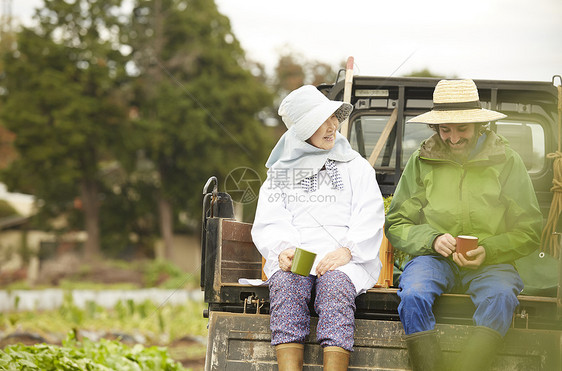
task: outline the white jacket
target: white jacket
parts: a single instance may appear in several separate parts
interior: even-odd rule
[[[348,162],[336,162],[343,184],[343,190],[334,190],[325,169],[319,172],[318,191],[306,193],[303,189],[279,182],[279,177],[286,175],[281,173],[276,174],[270,171],[268,178],[261,187],[252,234],[254,243],[266,260],[264,271],[268,278],[279,269],[278,256],[285,249],[299,247],[317,254],[311,274],[315,274],[316,265],[326,254],[342,246],[350,249],[352,256],[351,262],[337,269],[348,275],[355,286],[357,296],[375,285],[381,269],[379,251],[383,235],[384,213],[384,204],[376,179],[374,170],[364,158],[359,156]]]

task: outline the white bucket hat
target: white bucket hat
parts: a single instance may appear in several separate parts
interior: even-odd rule
[[[293,91],[282,100],[278,112],[288,129],[294,130],[298,139],[305,141],[310,138],[323,123],[333,114],[335,114],[340,124],[349,116],[353,108],[351,104],[338,101],[331,101],[315,87],[311,85],[305,85]]]
[[[499,112],[482,108],[479,99],[478,91],[474,82],[468,78],[464,80],[443,80],[439,81],[435,88],[433,96],[433,106],[432,110],[408,120],[408,123],[437,124],[476,123],[485,123],[508,117]]]

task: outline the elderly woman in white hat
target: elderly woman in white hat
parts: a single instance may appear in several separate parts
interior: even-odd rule
[[[414,256],[401,274],[398,294],[401,300],[398,310],[406,334],[405,338],[414,370],[443,370],[433,311],[434,298],[448,292],[463,292],[469,294],[476,308],[473,317],[475,328],[452,370],[473,370],[482,371],[487,369],[511,324],[512,316],[524,284],[513,265],[515,260],[531,253],[539,246],[542,217],[532,184],[522,159],[509,145],[506,140],[487,128],[486,123],[506,117],[503,113],[481,108],[477,87],[472,80],[442,80],[436,86],[433,97],[434,106],[431,111],[413,118],[408,122],[426,124],[434,128],[436,134],[424,141],[408,161],[395,192],[385,223],[386,235],[393,246]],[[464,255],[458,252],[456,238],[460,235],[470,235],[478,238],[478,247]]]
[[[279,370],[296,370],[302,368],[304,341],[309,332],[311,294],[315,288],[314,308],[318,315],[317,338],[324,350],[324,369],[346,370],[353,345],[355,298],[376,283],[381,267],[378,254],[383,235],[384,205],[373,169],[367,161],[351,148],[348,142],[337,130],[340,123],[348,117],[352,109],[350,104],[329,100],[313,86],[307,85],[292,92],[280,103],[279,114],[288,128],[273,150],[266,164],[269,169],[268,178],[261,188],[252,234],[254,243],[266,260],[264,270],[267,275],[270,289],[272,344],[276,346]],[[308,278],[291,272],[292,260],[297,247],[318,254]]]

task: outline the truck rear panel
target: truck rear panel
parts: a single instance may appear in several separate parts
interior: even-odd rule
[[[243,285],[238,283],[239,278],[260,279],[262,274],[261,256],[251,241],[250,224],[235,221],[227,195],[218,193],[216,189],[205,196],[202,238],[202,269],[201,282],[209,308],[205,315],[209,317],[209,336],[205,370],[277,370],[275,350],[270,344],[269,315],[269,292],[266,286]],[[384,196],[393,193],[408,157],[430,131],[422,125],[408,126],[407,119],[431,109],[433,89],[439,79],[421,78],[395,78],[354,76],[351,102],[354,107],[347,134],[353,148],[369,160],[376,148],[383,148],[374,160],[378,183]],[[507,114],[508,118],[492,124],[492,129],[505,136],[524,159],[545,219],[548,215],[552,198],[551,188],[553,176],[552,161],[546,155],[557,150],[558,126],[557,89],[547,82],[475,80],[483,106]],[[562,314],[561,281],[558,277],[558,287],[552,285],[554,296],[519,296],[520,304],[513,316],[513,323],[492,369],[497,370],[562,370]],[[350,361],[350,370],[409,370],[408,356],[397,311],[399,300],[396,287],[380,287],[372,289],[357,298],[355,345]],[[447,294],[437,299],[434,309],[441,344],[446,359],[453,361],[472,330],[473,304],[468,296],[461,294]],[[305,345],[305,370],[320,370],[322,366],[321,348],[316,342],[316,316],[311,302],[311,330]],[[330,99],[342,100],[344,82],[319,87]],[[383,131],[389,135],[379,140]]]
[[[206,362],[206,370],[238,370],[242,371],[253,370],[277,370],[275,350],[270,344],[269,316],[258,314],[243,314],[220,312],[211,312],[209,320],[209,338]],[[350,370],[410,370],[405,343],[402,339],[403,332],[401,323],[397,321],[375,320],[365,320],[357,319],[355,323],[355,340],[354,351],[350,359]],[[561,369],[560,350],[561,342],[560,331],[511,329],[506,336],[504,344],[494,362],[492,370],[550,371]],[[445,361],[453,361],[471,332],[472,326],[437,324]],[[311,331],[305,342],[304,370],[322,370],[322,349],[315,340],[317,319],[313,317],[311,321]]]

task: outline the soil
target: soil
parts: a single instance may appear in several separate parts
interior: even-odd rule
[[[129,268],[119,267],[104,261],[85,262],[76,255],[71,253],[67,253],[56,258],[43,261],[38,275],[39,281],[43,284],[49,284],[53,286],[58,286],[61,280],[83,281],[103,284],[130,283],[139,287],[143,287],[143,273]]]
[[[169,352],[173,359],[180,362],[186,368],[190,368],[196,371],[201,371],[204,369],[205,361],[205,353],[206,347],[196,340],[190,337],[183,337],[174,341],[167,346]]]

